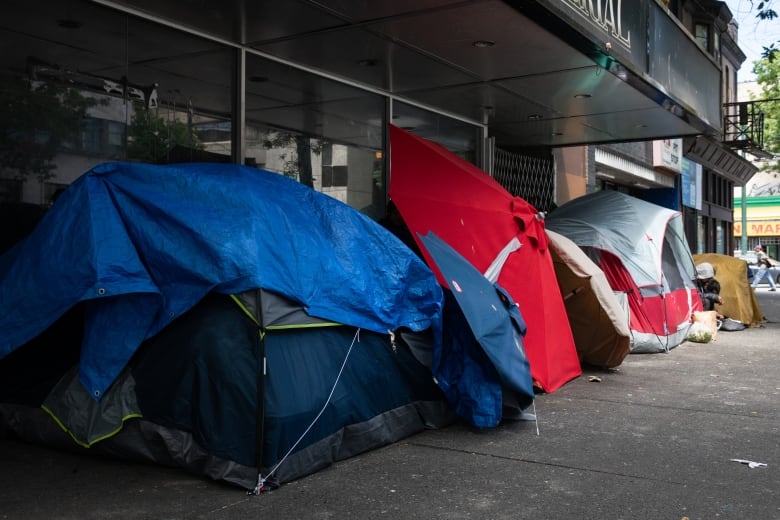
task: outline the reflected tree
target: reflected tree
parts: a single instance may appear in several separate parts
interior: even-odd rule
[[[155,111],[146,108],[141,104],[136,103],[131,123],[128,129],[128,159],[137,161],[154,163],[160,161],[176,146],[200,150],[204,148],[192,126],[176,119],[168,119],[161,116]]]
[[[54,171],[57,167],[53,160],[65,142],[78,140],[88,108],[98,103],[95,99],[85,97],[77,90],[57,83],[35,81],[22,77],[11,76],[0,79],[0,167],[12,171],[17,178],[25,180],[32,175],[42,182],[55,176]]]
[[[284,149],[289,150],[280,156],[284,164],[283,175],[295,179],[301,183],[312,188],[314,187],[314,179],[311,158],[311,154],[320,155],[326,143],[326,141],[311,138],[305,135],[273,130],[265,131],[262,143],[265,149]]]

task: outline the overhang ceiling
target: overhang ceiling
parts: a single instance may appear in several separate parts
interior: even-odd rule
[[[589,56],[534,22],[524,11],[522,2],[507,3],[499,0],[395,0],[391,2],[357,0],[283,1],[159,0],[91,1],[81,0],[15,0],[4,2],[0,31],[2,69],[24,71],[30,57],[58,67],[96,76],[127,80],[138,85],[159,84],[159,97],[171,99],[183,92],[205,112],[229,116],[231,108],[231,63],[240,45],[271,59],[261,81],[247,84],[247,119],[273,113],[281,120],[265,122],[316,134],[315,121],[294,121],[295,108],[315,101],[347,120],[360,121],[363,104],[344,102],[352,95],[332,79],[343,79],[374,92],[445,112],[464,122],[486,122],[499,147],[509,148],[602,143],[697,135],[703,130],[689,118],[668,110],[661,92],[649,97],[650,86],[621,78],[596,64]],[[301,69],[322,73],[315,86],[310,79],[301,83]],[[183,36],[172,29],[187,29],[205,37]],[[150,17],[166,19],[165,25],[155,25],[141,19]],[[282,62],[295,63],[295,67],[282,66]]]

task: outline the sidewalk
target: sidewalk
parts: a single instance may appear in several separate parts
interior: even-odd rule
[[[780,358],[780,293],[761,288],[756,291],[768,322],[764,327],[735,332],[720,332],[716,341],[708,344],[685,343],[666,354],[630,355],[616,372],[587,372],[553,394],[536,396],[537,422],[506,423],[493,430],[478,431],[460,424],[423,433],[345,461],[259,496],[247,496],[242,490],[188,475],[182,470],[78,456],[0,438],[0,519],[275,519],[413,518],[418,519],[606,519],[646,520],[780,519]],[[761,462],[768,466],[753,468],[731,459]]]

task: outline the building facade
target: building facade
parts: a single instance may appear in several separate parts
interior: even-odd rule
[[[669,13],[696,43],[703,55],[717,65],[720,71],[719,94],[722,101],[723,121],[716,135],[679,136],[658,140],[603,144],[586,147],[580,152],[583,177],[588,180],[579,187],[587,191],[607,189],[620,191],[683,212],[687,240],[694,253],[713,252],[730,255],[734,226],[732,190],[752,177],[757,168],[740,153],[735,150],[726,133],[728,117],[736,112],[737,72],[745,58],[737,44],[737,28],[725,2],[699,2],[679,0],[668,2]],[[569,168],[576,162],[568,161],[565,165]]]
[[[628,9],[618,0],[597,3],[574,0],[432,0],[418,3],[309,1],[232,3],[205,0],[185,9],[174,0],[15,0],[5,5],[0,28],[0,92],[4,96],[0,150],[0,199],[46,206],[54,195],[90,167],[107,160],[178,162],[184,160],[228,161],[271,169],[327,193],[378,219],[384,212],[387,198],[389,149],[386,127],[391,123],[439,143],[492,174],[517,195],[525,196],[544,211],[594,188],[598,176],[588,177],[588,170],[626,151],[613,143],[671,139],[718,140],[721,133],[721,65],[676,15],[671,1],[641,0]],[[562,167],[576,159],[572,146],[611,144],[571,169]],[[666,173],[647,186],[665,185]]]

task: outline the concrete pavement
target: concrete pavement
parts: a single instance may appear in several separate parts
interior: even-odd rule
[[[210,519],[279,518],[316,519],[372,518],[414,519],[646,519],[651,520],[780,519],[780,293],[756,290],[768,322],[762,327],[736,332],[720,332],[716,341],[708,344],[685,343],[666,354],[630,355],[615,372],[588,371],[553,394],[537,396],[535,404],[539,422],[511,422],[483,432],[458,424],[439,430],[427,431],[391,445],[353,458],[259,496],[249,496],[239,489],[189,475],[182,470],[75,455],[0,438],[0,519]],[[768,466],[754,468],[731,459],[759,462]]]

